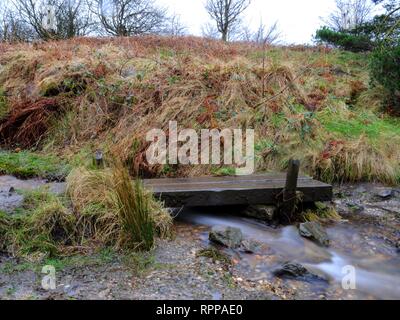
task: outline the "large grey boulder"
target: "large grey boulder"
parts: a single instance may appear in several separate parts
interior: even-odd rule
[[[299,232],[301,236],[307,238],[316,242],[323,246],[329,246],[330,241],[327,233],[324,229],[319,223],[315,222],[306,222],[308,223],[304,223],[300,224],[299,228]]]
[[[229,248],[236,249],[240,247],[242,243],[243,239],[243,235],[240,229],[231,227],[213,227],[210,233],[209,234],[209,240],[215,243],[225,246]]]

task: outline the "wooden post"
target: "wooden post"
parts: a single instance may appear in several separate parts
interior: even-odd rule
[[[103,154],[101,150],[97,150],[95,153],[95,157],[94,158],[95,162],[95,166],[98,168],[102,168],[104,167],[104,163]]]
[[[294,216],[296,209],[296,201],[297,196],[296,192],[300,167],[300,161],[291,159],[289,162],[288,172],[287,173],[285,189],[283,191],[283,200],[281,208],[281,216],[285,223],[290,223],[294,220]]]

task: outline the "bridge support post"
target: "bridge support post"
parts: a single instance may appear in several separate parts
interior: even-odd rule
[[[294,220],[294,216],[296,211],[297,192],[297,186],[300,167],[300,161],[292,159],[289,161],[289,165],[286,179],[286,183],[285,187],[283,191],[283,201],[281,207],[281,217],[284,223],[290,223]]]
[[[104,168],[104,163],[103,152],[101,150],[97,150],[95,153],[94,158],[94,163],[96,167],[96,168],[100,169]]]

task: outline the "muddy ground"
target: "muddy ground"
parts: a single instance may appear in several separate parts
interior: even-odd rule
[[[325,226],[331,239],[330,249],[322,249],[299,237],[295,226],[285,228],[239,217],[233,212],[233,219],[229,215],[216,218],[210,213],[200,210],[180,213],[175,225],[175,237],[170,240],[159,240],[154,250],[147,255],[138,255],[105,251],[94,253],[89,256],[76,257],[64,260],[27,261],[10,257],[3,253],[0,257],[0,299],[202,299],[235,299],[393,299],[400,298],[398,283],[400,279],[400,190],[373,184],[360,184],[336,187],[334,204],[344,220]],[[211,223],[218,223],[242,227],[246,236],[262,242],[262,250],[252,254],[217,248],[230,257],[232,264],[199,256],[199,252],[212,246],[208,240]],[[308,281],[293,278],[289,279],[274,276],[272,270],[286,261],[299,261],[322,274],[323,281]],[[337,256],[346,257],[360,270],[360,288],[353,290],[344,290],[336,274],[341,264],[335,260]],[[3,192],[0,201],[5,207],[9,187],[28,188],[43,185],[44,181],[21,182],[10,177],[0,177],[0,188]],[[44,290],[41,283],[44,276],[41,272],[44,264],[54,265],[56,272],[56,290]],[[20,199],[14,199],[17,206]]]

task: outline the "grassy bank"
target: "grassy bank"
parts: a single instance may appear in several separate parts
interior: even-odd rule
[[[400,149],[399,121],[381,113],[382,99],[379,88],[370,87],[367,68],[368,56],[323,48],[289,47],[270,47],[265,52],[259,47],[247,44],[226,44],[215,41],[193,38],[140,37],[113,39],[79,39],[61,42],[30,45],[2,45],[1,56],[0,87],[7,97],[0,105],[6,105],[8,112],[1,112],[0,133],[6,146],[42,149],[60,154],[65,158],[74,158],[83,150],[94,151],[99,148],[107,154],[118,155],[129,168],[131,175],[143,177],[172,176],[193,176],[213,173],[224,174],[232,172],[232,167],[149,166],[145,160],[146,144],[144,135],[152,128],[167,129],[169,121],[176,120],[180,128],[193,128],[197,130],[205,128],[255,128],[256,135],[257,171],[284,170],[290,157],[301,159],[304,172],[326,181],[379,181],[396,184],[400,176]]]

